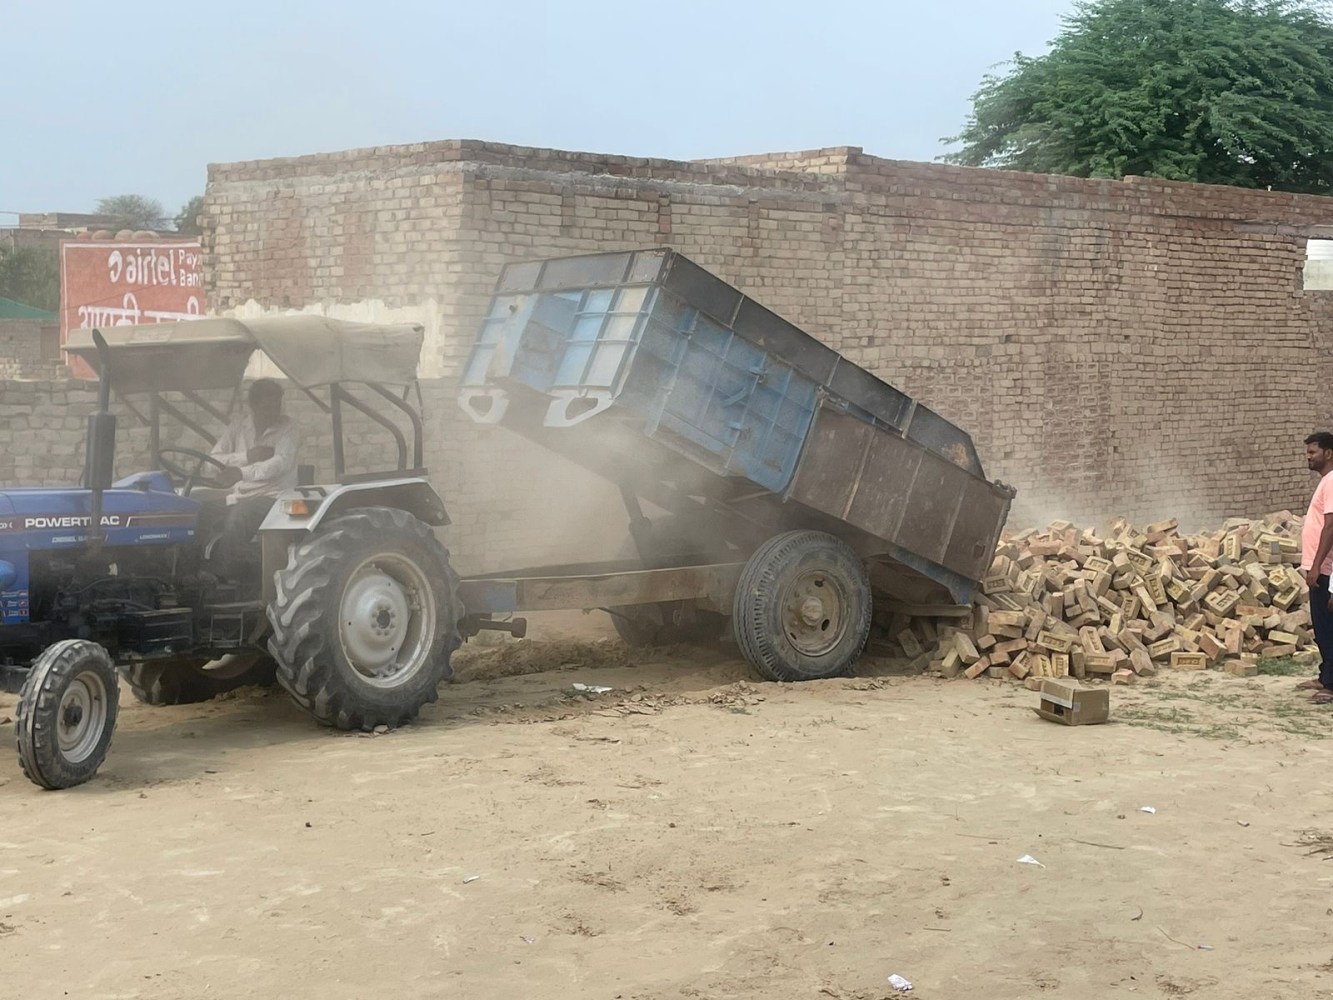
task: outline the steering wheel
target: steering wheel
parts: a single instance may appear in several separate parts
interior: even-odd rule
[[[204,475],[199,467],[206,464],[222,471],[229,467],[222,462],[205,452],[183,447],[170,447],[158,449],[158,463],[172,480],[174,485],[184,490],[186,494],[195,486],[213,489],[230,489],[232,484],[223,482],[216,475]],[[165,458],[169,454],[182,455],[196,460],[197,464],[194,470],[187,469],[184,464]]]

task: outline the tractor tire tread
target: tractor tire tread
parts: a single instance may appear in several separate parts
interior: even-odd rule
[[[33,783],[48,790],[71,787],[89,780],[100,766],[109,747],[118,712],[118,688],[116,672],[109,655],[101,646],[88,640],[69,639],[60,641],[46,648],[33,663],[28,681],[24,685],[15,713],[15,729],[17,749],[22,772]],[[107,717],[99,745],[91,760],[71,766],[61,761],[57,733],[52,723],[60,703],[60,688],[82,670],[82,662],[90,657],[96,661],[107,689]]]
[[[268,656],[246,671],[234,677],[214,677],[202,668],[202,661],[198,664],[166,660],[152,660],[137,662],[120,667],[120,671],[135,698],[145,704],[156,707],[203,703],[226,692],[249,686],[272,686],[275,681],[275,666]]]
[[[458,595],[459,578],[449,563],[449,553],[428,526],[400,508],[368,507],[341,512],[325,529],[291,546],[286,568],[276,573],[275,597],[267,610],[272,629],[268,647],[277,665],[277,681],[296,704],[320,722],[341,730],[370,729],[377,725],[399,726],[414,719],[424,704],[438,699],[437,684],[431,684],[392,709],[368,706],[334,665],[329,615],[336,615],[335,578],[348,549],[372,539],[392,538],[411,543],[414,553],[429,553],[438,564],[445,581],[444,592],[436,595],[439,611],[447,622],[437,683],[450,676],[448,658],[461,642],[457,627],[463,611]]]

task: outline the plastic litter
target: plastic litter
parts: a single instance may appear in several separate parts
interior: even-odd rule
[[[571,686],[572,690],[578,693],[594,695],[606,694],[613,691],[612,687],[605,686],[589,685],[578,682],[574,682]]]
[[[897,974],[891,974],[887,980],[890,986],[901,993],[905,993],[910,992],[913,988],[912,983],[903,977]]]
[[[1047,867],[1031,855],[1026,854],[1017,859],[1017,863],[1033,865],[1044,868]]]
[[[471,883],[480,879],[482,877],[479,875],[471,875],[466,877],[462,880],[463,884],[467,884]]]
[[[1156,814],[1157,810],[1154,806],[1146,805],[1141,807],[1140,807],[1139,811],[1145,813],[1152,814]]]

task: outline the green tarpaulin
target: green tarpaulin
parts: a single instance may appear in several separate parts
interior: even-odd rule
[[[9,299],[0,297],[0,319],[34,319],[50,321],[55,321],[59,318],[57,313],[37,308]]]

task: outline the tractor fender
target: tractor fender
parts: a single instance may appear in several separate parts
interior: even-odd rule
[[[336,485],[301,486],[281,494],[260,527],[261,537],[268,533],[288,532],[307,533],[317,529],[322,522],[342,511],[359,507],[385,507],[406,511],[424,523],[436,527],[448,525],[450,521],[443,500],[427,480],[415,477]],[[292,507],[303,501],[310,511],[306,514],[292,513]]]

